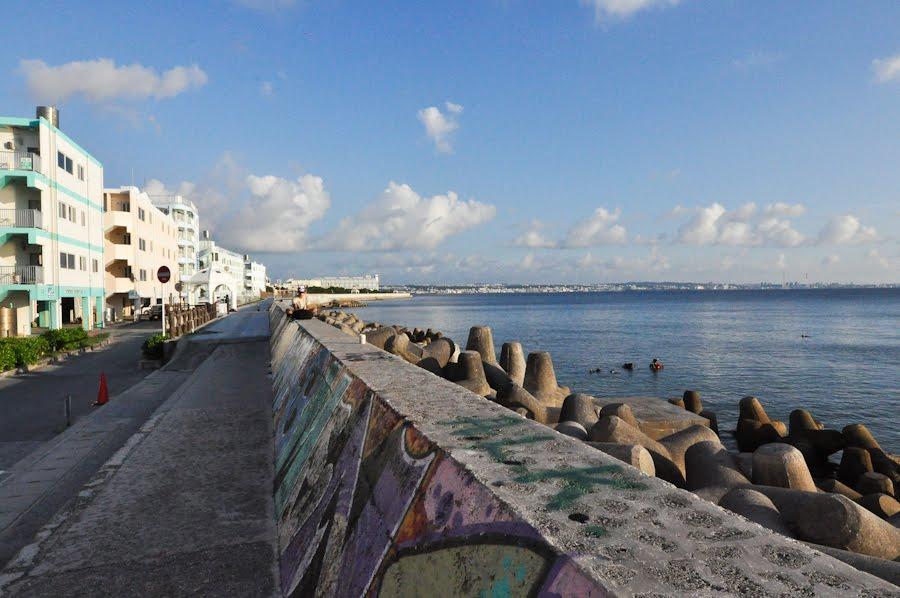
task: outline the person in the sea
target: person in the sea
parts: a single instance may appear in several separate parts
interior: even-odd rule
[[[650,365],[650,369],[656,371],[663,369],[663,365],[661,361],[657,358],[653,358]]]

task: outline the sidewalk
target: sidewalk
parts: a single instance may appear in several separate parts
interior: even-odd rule
[[[265,312],[247,311],[235,313],[194,336],[184,354],[212,352],[194,372],[164,369],[146,379],[178,385],[177,389],[79,492],[77,498],[41,529],[35,541],[22,549],[0,574],[0,593],[21,596],[219,595],[266,596],[276,593],[275,533],[271,492],[273,481],[272,452],[271,382],[269,378],[268,320]],[[87,448],[90,429],[84,429],[78,438]]]

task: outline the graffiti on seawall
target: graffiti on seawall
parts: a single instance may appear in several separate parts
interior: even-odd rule
[[[276,456],[275,503],[279,526],[280,576],[284,595],[372,596],[401,594],[478,596],[559,595],[602,596],[606,593],[582,573],[569,557],[551,548],[533,527],[520,519],[458,463],[424,437],[310,336],[295,325],[278,328],[272,338]],[[584,472],[563,480],[560,508],[597,483],[616,483],[613,471]],[[476,437],[477,421],[459,427],[467,436]],[[502,447],[490,447],[487,434],[484,448],[503,460]],[[522,470],[520,476],[550,475]]]

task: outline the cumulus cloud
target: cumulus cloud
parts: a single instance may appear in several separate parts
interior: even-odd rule
[[[307,247],[307,233],[310,225],[324,216],[331,203],[322,178],[311,174],[305,174],[294,180],[269,175],[265,176],[249,175],[246,180],[249,197],[222,226],[220,233],[225,244],[229,243],[240,250],[266,252],[293,252]]]
[[[885,269],[890,269],[891,267],[890,260],[886,257],[880,254],[880,252],[874,248],[869,250],[866,254],[868,258],[876,263],[880,266]]]
[[[538,220],[533,220],[530,224],[528,230],[514,240],[512,244],[517,247],[522,247],[535,249],[540,248],[551,248],[556,246],[555,242],[545,237],[541,231],[543,227],[543,223]]]
[[[822,259],[822,266],[831,266],[837,264],[840,260],[840,256],[833,254],[827,256]]]
[[[805,236],[793,228],[791,222],[781,216],[802,214],[805,209],[801,204],[791,205],[779,203],[767,206],[759,216],[756,203],[747,203],[732,211],[727,210],[724,206],[716,202],[708,206],[695,209],[692,217],[679,228],[677,238],[679,242],[692,245],[767,246],[792,247],[800,245],[806,241]]]
[[[320,243],[322,248],[355,251],[385,251],[403,249],[433,249],[449,237],[458,234],[489,221],[496,215],[495,206],[472,200],[460,200],[457,194],[451,191],[444,195],[422,197],[408,185],[396,183],[392,181],[381,195],[358,215],[342,220],[337,228]]]
[[[435,106],[431,106],[418,111],[417,117],[424,127],[426,134],[432,141],[439,152],[450,154],[453,150],[451,139],[452,133],[459,128],[458,115],[462,113],[464,106],[448,101],[445,105],[445,113]]]
[[[620,209],[611,212],[601,206],[595,210],[591,217],[579,223],[570,230],[562,245],[575,248],[625,243],[626,238],[626,228],[616,223],[620,216]]]
[[[598,22],[616,19],[623,20],[641,11],[656,8],[663,8],[675,6],[679,4],[681,0],[580,0],[581,4],[593,8],[595,13],[595,17]]]
[[[834,217],[828,222],[819,235],[818,240],[820,244],[849,245],[855,245],[879,240],[879,235],[874,227],[864,226],[856,215],[846,214]]]
[[[900,53],[894,56],[873,60],[872,65],[876,80],[880,83],[886,83],[900,79]]]
[[[204,86],[208,80],[206,73],[197,65],[174,67],[161,73],[152,68],[137,64],[117,66],[113,60],[104,57],[97,60],[75,61],[53,67],[38,59],[20,60],[20,70],[25,75],[26,84],[32,96],[40,102],[61,102],[78,95],[89,102],[98,103],[119,99],[132,100],[143,100],[151,98],[158,100],[174,97],[184,92]]]

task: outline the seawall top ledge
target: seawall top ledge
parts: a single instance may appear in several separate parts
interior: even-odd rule
[[[434,461],[453,465],[467,481],[448,507],[460,524],[475,517],[478,492],[499,506],[481,512],[480,535],[468,537],[473,561],[485,556],[479,550],[487,543],[503,543],[502,534],[514,522],[528,537],[547,563],[529,593],[542,595],[749,596],[900,596],[895,586],[853,568],[803,544],[777,534],[636,469],[578,441],[553,431],[370,345],[365,345],[319,320],[287,321],[276,303],[270,313],[272,325],[273,371],[285,356],[284,336],[290,329],[291,342],[319,345],[369,391],[370,399],[393,412],[441,457]],[[391,564],[404,545],[395,537],[371,583],[387,589]],[[448,487],[424,488],[424,476],[418,494],[449,492]],[[441,517],[422,506],[417,517]],[[427,497],[409,502],[409,511],[427,502]],[[448,539],[452,534],[443,526],[437,535]],[[466,545],[466,538],[455,537],[454,546]],[[510,546],[528,544],[522,540],[511,539]]]

